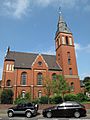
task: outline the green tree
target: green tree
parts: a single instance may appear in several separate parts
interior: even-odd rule
[[[52,80],[47,76],[45,79],[44,85],[45,87],[45,94],[47,95],[48,99],[48,105],[50,102],[50,97],[52,93],[52,88],[53,90],[52,85]]]
[[[12,104],[13,102],[13,95],[14,95],[12,90],[10,89],[4,89],[1,94],[1,103],[4,104]]]
[[[86,92],[89,92],[90,94],[90,77],[85,77],[83,81],[83,82],[85,85]]]
[[[70,91],[70,89],[69,85],[66,81],[63,76],[59,75],[56,75],[56,80],[53,80],[53,85],[52,83],[53,89],[53,93],[55,93],[57,95],[61,95],[63,100],[64,100],[64,94]]]

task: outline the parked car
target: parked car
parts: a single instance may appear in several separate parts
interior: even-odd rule
[[[22,114],[26,115],[27,119],[28,118],[32,117],[32,115],[36,115],[38,110],[38,105],[37,104],[35,105],[31,103],[26,103],[24,104],[19,104],[16,106],[9,108],[7,112],[8,113],[8,117],[11,117],[18,114]]]
[[[77,102],[71,101],[66,101],[68,102],[64,102],[55,106],[44,109],[42,113],[44,117],[46,117],[50,118],[55,116],[64,117],[68,117],[66,116],[70,117],[75,116],[73,117],[78,118],[82,116],[86,116],[86,111],[85,106],[84,106],[81,104]]]

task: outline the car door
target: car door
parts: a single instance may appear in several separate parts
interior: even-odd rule
[[[18,114],[23,114],[25,110],[24,109],[24,105],[23,104],[19,104],[16,108],[15,113]]]
[[[57,114],[56,112],[57,116],[64,116],[65,108],[65,106],[63,105],[61,106],[57,106]]]
[[[65,108],[65,112],[64,116],[72,116],[73,108],[73,106],[71,105],[67,105],[66,103]]]

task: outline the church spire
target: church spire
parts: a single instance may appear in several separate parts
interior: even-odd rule
[[[56,35],[60,32],[67,33],[71,33],[72,35],[72,33],[64,20],[62,15],[61,8],[60,6],[59,9],[59,16],[57,28]]]
[[[7,51],[7,55],[10,51],[10,46],[8,46]]]

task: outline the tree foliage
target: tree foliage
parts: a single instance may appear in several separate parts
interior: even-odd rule
[[[13,102],[16,104],[20,104],[24,103],[31,102],[31,94],[30,93],[26,93],[25,96],[25,98],[22,98],[22,95],[19,95],[17,99],[16,97],[16,100]]]
[[[90,77],[85,77],[83,81],[85,85],[86,92],[89,92],[90,94]]]
[[[4,104],[12,104],[13,102],[13,95],[14,95],[12,90],[10,89],[4,89],[1,94],[1,103]]]
[[[64,98],[64,94],[70,91],[70,89],[69,85],[66,81],[63,76],[59,75],[57,75],[56,78],[57,79],[53,81],[53,92],[58,95],[59,95],[63,96],[61,97]]]
[[[44,86],[45,84],[45,93],[48,98],[48,102],[49,104],[49,100],[51,93],[52,95],[52,88],[53,90],[52,85],[52,80],[47,76],[45,79]]]

